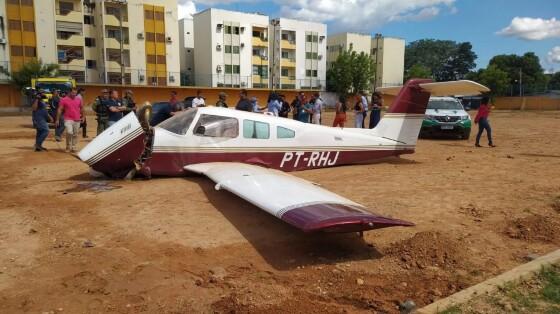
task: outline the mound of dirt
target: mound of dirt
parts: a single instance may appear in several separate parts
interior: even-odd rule
[[[560,243],[560,223],[558,218],[549,217],[540,215],[533,215],[513,220],[509,223],[505,231],[506,235],[514,239],[519,239],[531,242],[543,242]]]
[[[384,254],[397,258],[400,265],[407,269],[414,268],[418,268],[422,269],[428,267],[453,268],[464,267],[467,252],[463,249],[464,247],[454,240],[439,232],[419,232],[410,238],[391,245]]]

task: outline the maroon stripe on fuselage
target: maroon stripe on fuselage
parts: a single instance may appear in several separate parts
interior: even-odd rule
[[[296,152],[154,152],[149,160],[145,161],[145,166],[149,167],[152,175],[169,176],[177,176],[185,174],[184,166],[192,164],[211,162],[238,162],[259,165],[264,167],[278,169],[284,171],[295,171],[337,166],[351,164],[372,162],[378,159],[405,154],[413,153],[414,149],[404,149],[400,150],[380,150],[358,151],[341,151],[319,152],[308,151],[299,156],[295,156]],[[285,160],[285,155],[291,153],[295,155],[288,161]],[[312,154],[324,154],[314,159]]]
[[[306,232],[340,232],[338,233],[363,231],[398,226],[412,226],[415,224],[405,221],[381,216],[376,214],[370,213],[357,206],[338,204],[330,204],[314,204],[291,209],[284,214],[280,218],[293,226]]]
[[[100,160],[91,166],[95,170],[107,174],[109,174],[114,177],[119,177],[125,175],[130,170],[135,167],[134,162],[136,160],[141,156],[144,150],[145,133],[142,133],[123,145],[113,152]]]

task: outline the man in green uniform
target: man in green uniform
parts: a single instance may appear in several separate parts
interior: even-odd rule
[[[101,134],[104,130],[108,128],[109,111],[106,103],[109,99],[109,92],[106,88],[101,91],[101,95],[96,98],[92,106],[93,111],[95,112],[97,117],[96,119],[98,124],[97,127],[97,135]]]
[[[225,92],[220,92],[219,95],[219,99],[216,104],[216,107],[219,107],[228,108],[226,101],[227,96]]]

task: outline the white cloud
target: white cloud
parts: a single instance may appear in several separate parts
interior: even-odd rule
[[[192,17],[193,14],[197,12],[195,3],[192,1],[180,1],[178,4],[178,18],[181,19],[189,17]]]
[[[553,63],[560,63],[560,46],[554,46],[551,51],[548,52],[547,57],[548,62],[552,64]]]
[[[378,27],[389,22],[402,21],[422,21],[431,19],[441,14],[443,8],[450,14],[457,14],[457,8],[453,6],[456,0],[408,0],[404,1],[386,0],[272,0],[280,6],[281,10],[276,14],[271,14],[272,18],[279,16],[298,19],[332,23],[334,30],[371,32],[372,28]],[[212,6],[242,3],[259,2],[254,0],[179,0],[179,19],[196,12],[196,5]]]
[[[431,19],[440,14],[442,8],[447,8],[451,14],[458,12],[454,6],[455,0],[409,0],[405,1],[385,0],[311,0],[307,1],[303,0],[276,0],[281,6],[281,15],[288,17],[305,20],[310,20],[322,22],[330,22],[336,30],[369,32],[374,28],[393,21],[419,21]]]
[[[511,21],[510,25],[497,32],[498,35],[517,37],[526,40],[542,40],[544,39],[560,37],[560,21],[556,20],[556,18],[547,19],[524,17],[516,17]]]

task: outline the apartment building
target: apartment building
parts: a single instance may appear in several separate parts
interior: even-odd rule
[[[74,77],[78,82],[147,85],[180,85],[178,28],[177,9],[177,0],[6,0],[5,11],[8,31],[5,40],[10,52],[4,58],[11,70],[16,70],[31,59],[40,58],[46,63],[58,63],[62,74]]]
[[[179,20],[179,49],[180,59],[181,81],[181,85],[194,85],[194,70],[195,66],[194,57],[194,24],[193,19],[189,17]]]
[[[369,54],[376,64],[376,75],[374,79],[374,86],[378,87],[399,85],[403,84],[404,66],[405,40],[399,38],[387,37],[377,34],[373,37],[367,34],[351,33],[339,33],[341,34],[330,35],[327,40],[327,67],[330,68],[341,52],[345,50],[352,50],[358,53],[365,53]]]
[[[195,84],[199,86],[225,87],[268,88],[269,63],[268,16],[260,14],[244,13],[211,8],[193,15],[194,33],[194,59],[196,64],[195,71]]]
[[[271,34],[273,35],[273,43],[270,54],[273,61],[272,66],[271,80],[272,84],[275,88],[286,89],[324,89],[326,85],[326,49],[327,43],[326,36],[327,28],[325,24],[282,18],[271,20],[270,27]]]

